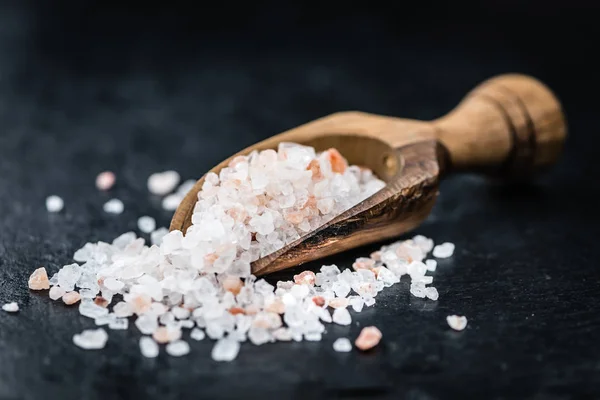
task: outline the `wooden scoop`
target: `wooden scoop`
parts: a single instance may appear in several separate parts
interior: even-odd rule
[[[280,142],[294,142],[314,147],[318,152],[334,147],[352,164],[368,166],[387,184],[385,188],[322,226],[283,248],[252,263],[252,274],[261,275],[301,264],[363,245],[396,237],[415,228],[426,218],[435,202],[441,177],[450,172],[479,172],[510,179],[526,179],[536,172],[554,163],[560,155],[566,135],[565,120],[559,103],[548,88],[533,78],[517,74],[499,76],[489,80],[472,90],[456,108],[444,117],[428,122],[357,112],[342,112],[333,114],[279,134],[247,148],[221,163],[210,171],[218,173],[235,156],[249,154],[252,150],[276,149]],[[186,231],[190,225],[194,206],[204,181],[204,176],[195,185],[180,204],[173,217],[170,229]]]

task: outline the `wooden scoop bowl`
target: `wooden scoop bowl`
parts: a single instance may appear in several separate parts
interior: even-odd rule
[[[566,135],[565,120],[559,103],[548,88],[538,81],[528,76],[512,74],[492,78],[472,90],[456,108],[444,117],[428,122],[357,112],[342,112],[333,114],[279,134],[247,148],[221,163],[210,171],[218,173],[235,156],[249,154],[252,150],[276,149],[280,142],[294,142],[314,147],[318,151],[335,148],[352,164],[367,166],[388,184],[382,190],[313,231],[281,249],[252,263],[252,274],[260,275],[284,269],[360,246],[396,237],[415,228],[427,217],[435,202],[441,177],[450,172],[473,171],[510,179],[526,179],[536,172],[554,163],[560,155]],[[204,176],[195,185],[180,204],[173,217],[170,229],[186,231],[190,225],[194,206],[204,181]]]

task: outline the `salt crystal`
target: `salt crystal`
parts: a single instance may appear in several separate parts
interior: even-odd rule
[[[100,328],[96,329],[84,330],[82,333],[73,335],[73,343],[77,346],[83,349],[89,350],[94,349],[100,349],[104,348],[108,339],[108,335],[104,329]]]
[[[352,345],[349,339],[345,338],[339,338],[333,343],[333,347],[334,351],[339,352],[350,352],[352,349]]]
[[[426,298],[425,289],[423,286],[411,284],[410,291],[411,294],[416,297],[421,298]]]
[[[155,341],[162,344],[175,341],[180,339],[182,335],[181,329],[176,326],[160,326],[153,332],[152,336]]]
[[[7,303],[2,306],[2,309],[7,312],[12,313],[19,311],[19,307],[17,303],[15,302],[10,302],[12,303]]]
[[[143,216],[138,219],[137,224],[139,230],[144,233],[150,233],[154,231],[156,227],[156,223],[155,219],[149,216]]]
[[[47,273],[44,267],[42,267],[37,269],[33,272],[29,278],[28,283],[28,287],[32,290],[40,290],[49,289],[50,285],[48,278]]]
[[[128,319],[124,318],[115,318],[115,319],[109,322],[108,325],[109,329],[116,330],[127,330],[129,325],[129,323]]]
[[[114,214],[121,214],[124,210],[124,205],[122,201],[118,199],[110,199],[110,200],[106,202],[103,206],[103,210],[107,213]]]
[[[288,341],[292,340],[292,334],[290,330],[286,328],[279,328],[272,332],[273,338],[278,341]]]
[[[183,199],[182,195],[178,193],[174,193],[164,197],[161,203],[162,208],[167,211],[175,211]]]
[[[178,184],[180,180],[180,175],[175,171],[171,170],[152,174],[148,179],[147,183],[148,189],[152,194],[159,195],[165,195],[173,191]]]
[[[449,315],[446,319],[449,326],[453,329],[457,331],[461,331],[465,329],[467,325],[467,319],[465,316]]]
[[[412,276],[410,277],[417,276],[423,276],[427,272],[427,268],[425,264],[419,261],[413,261],[408,265],[407,270],[408,274]]]
[[[315,283],[316,277],[314,272],[310,271],[303,271],[303,272],[293,277],[296,284],[301,284],[314,285]]]
[[[167,344],[166,348],[166,352],[170,355],[176,357],[180,357],[186,355],[190,352],[190,348],[188,343],[184,341],[180,340],[178,340]]]
[[[168,233],[169,232],[167,228],[163,227],[161,227],[151,233],[151,243],[154,245],[160,245],[162,241],[162,240]]]
[[[447,242],[442,244],[435,246],[432,253],[434,257],[439,258],[447,258],[452,256],[454,252],[456,246],[452,243]]]
[[[96,186],[99,190],[104,191],[109,190],[114,184],[116,180],[115,174],[113,172],[109,171],[105,171],[97,175],[95,182]]]
[[[339,281],[337,281],[333,283],[332,289],[336,294],[337,297],[345,298],[350,292],[351,288],[350,287],[347,283]]]
[[[269,333],[266,329],[262,328],[252,327],[248,332],[248,338],[253,344],[258,345],[256,346],[261,345],[270,341],[271,337]]]
[[[133,309],[131,305],[129,303],[125,302],[120,302],[116,304],[115,304],[113,308],[113,312],[117,317],[121,317],[125,318],[133,315]]]
[[[217,341],[212,350],[211,355],[212,359],[216,361],[230,361],[234,360],[237,356],[239,352],[240,348],[240,343],[230,338],[224,338]]]
[[[376,346],[380,341],[382,337],[381,331],[377,328],[373,326],[369,326],[362,329],[358,337],[355,342],[356,347],[364,351],[368,350]]]
[[[320,341],[322,338],[322,334],[318,332],[310,332],[304,334],[304,337],[306,341]]]
[[[355,312],[361,312],[365,303],[365,301],[359,296],[355,296],[355,297],[349,300],[349,303]]]
[[[350,314],[346,308],[338,308],[334,310],[332,318],[333,322],[340,325],[349,325],[351,322],[351,318]]]
[[[118,292],[122,289],[124,288],[125,284],[122,282],[112,277],[107,277],[109,278],[104,279],[103,285],[109,290],[114,292]]]
[[[206,334],[201,329],[195,328],[190,332],[190,338],[194,340],[199,341],[203,340],[206,336]]]
[[[158,356],[159,352],[159,347],[157,343],[153,340],[146,336],[140,338],[139,344],[140,350],[143,356],[147,358],[154,358]]]
[[[59,286],[53,286],[52,288],[51,286],[49,293],[49,297],[53,300],[57,300],[61,298],[66,292],[64,289]]]
[[[52,195],[46,198],[46,207],[48,212],[55,213],[59,212],[63,209],[64,205],[64,201],[61,197],[54,195]]]
[[[384,267],[379,267],[377,276],[377,280],[382,282],[383,283],[385,287],[389,287],[396,283],[398,283],[400,280],[393,272],[388,269]]]
[[[436,260],[428,259],[430,260],[426,260],[425,263],[427,270],[431,272],[435,272],[437,267],[437,262]]]
[[[183,328],[188,329],[192,329],[195,325],[195,324],[193,320],[180,320],[179,323],[182,329]]]
[[[152,335],[158,328],[158,322],[155,316],[145,314],[140,316],[136,319],[135,324],[142,334]]]
[[[439,295],[437,289],[434,287],[428,287],[426,288],[425,288],[424,292],[427,298],[432,299],[430,300],[437,301],[439,297]]]
[[[338,298],[340,297],[329,300],[329,301],[328,305],[333,308],[337,309],[338,308],[345,308],[347,307],[349,303],[349,299],[347,298]]]
[[[181,307],[175,307],[171,309],[171,311],[175,317],[176,318],[182,320],[180,319],[185,319],[189,318],[190,314],[191,314],[189,310],[185,308]]]
[[[64,294],[62,297],[63,302],[67,305],[71,305],[76,303],[79,302],[81,298],[80,294],[76,291],[72,291]]]
[[[83,299],[79,306],[79,312],[80,314],[89,318],[95,319],[101,316],[107,315],[110,311],[106,308],[104,308],[97,305],[90,299]],[[64,295],[63,298],[64,300]]]

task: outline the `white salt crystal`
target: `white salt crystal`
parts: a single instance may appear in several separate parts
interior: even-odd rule
[[[129,325],[129,323],[128,319],[124,318],[115,318],[115,319],[109,322],[108,325],[109,329],[116,330],[127,330]]]
[[[339,352],[350,352],[352,349],[352,345],[349,339],[345,338],[339,338],[333,343],[333,347],[334,351]]]
[[[337,297],[345,298],[349,294],[351,289],[349,285],[345,282],[341,281],[337,281],[333,283],[332,289],[335,293]]]
[[[428,271],[433,272],[435,272],[437,267],[437,261],[435,260],[430,259],[425,261],[425,265],[426,265]]]
[[[108,309],[97,305],[90,299],[82,299],[78,309],[80,314],[89,318],[94,319],[103,316],[107,315],[110,311]]]
[[[304,339],[307,341],[321,341],[322,338],[322,334],[318,332],[310,332],[304,334]]]
[[[272,332],[273,338],[278,341],[288,341],[292,340],[292,334],[290,330],[286,328],[279,328]]]
[[[49,291],[49,297],[53,300],[57,300],[61,298],[66,292],[64,289],[59,286],[52,286]]]
[[[2,306],[2,309],[7,312],[12,313],[19,311],[19,307],[17,303],[15,302],[9,302],[11,303],[7,303]]]
[[[355,296],[354,298],[350,300],[350,304],[354,311],[357,312],[361,312],[365,303],[363,299],[359,296]]]
[[[114,198],[116,199],[111,199],[108,201],[103,205],[103,209],[106,213],[117,214],[121,214],[124,210],[124,205],[122,201],[118,199]]]
[[[448,325],[453,329],[459,331],[461,331],[465,329],[467,325],[467,318],[464,316],[450,315],[446,317],[446,318]]]
[[[425,288],[424,292],[427,298],[432,299],[430,300],[437,301],[439,297],[439,295],[437,289],[434,287],[428,287],[426,288]]]
[[[351,322],[351,318],[350,314],[346,308],[336,308],[335,310],[334,308],[332,319],[334,323],[341,325],[349,325]]]
[[[377,276],[377,280],[382,282],[383,283],[385,287],[389,287],[396,283],[398,283],[400,280],[393,272],[388,269],[384,267],[379,267]]]
[[[125,302],[120,302],[116,304],[115,304],[113,308],[113,312],[117,317],[121,317],[125,318],[133,315],[133,309],[131,305],[129,303]]]
[[[148,190],[153,194],[162,196],[167,194],[173,191],[178,184],[180,180],[180,175],[175,171],[171,170],[152,174],[148,179],[147,184]]]
[[[212,350],[211,355],[212,359],[216,361],[230,361],[234,360],[237,356],[239,352],[240,348],[240,343],[230,338],[224,338],[217,341]]]
[[[425,264],[419,261],[412,261],[407,267],[407,271],[410,276],[411,274],[411,277],[415,276],[417,277],[425,275],[427,271],[427,268]]]
[[[225,333],[225,331],[222,325],[218,323],[209,323],[211,324],[207,324],[206,330],[206,334],[209,338],[214,340],[219,339],[223,337]]]
[[[410,291],[411,294],[416,297],[420,298],[424,298],[426,297],[425,290],[424,286],[419,285],[411,284]]]
[[[103,284],[105,288],[115,293],[120,291],[125,285],[124,283],[112,277],[109,277],[104,280]]]
[[[268,342],[271,340],[271,336],[267,330],[263,328],[253,327],[248,331],[248,339],[254,344],[258,346]]]
[[[140,338],[139,344],[140,350],[143,356],[147,358],[156,358],[159,354],[159,347],[157,343],[151,338],[146,336]]]
[[[158,328],[158,322],[156,316],[145,314],[138,317],[135,322],[136,327],[139,329],[141,333],[149,335],[153,334]]]
[[[108,335],[106,331],[101,328],[94,329],[84,330],[82,333],[73,335],[73,343],[80,348],[88,350],[93,349],[100,349],[104,348],[106,343],[108,339]]]
[[[160,245],[164,236],[168,234],[169,230],[165,227],[161,227],[151,233],[151,243],[154,245]]]
[[[206,336],[206,334],[201,329],[195,328],[190,332],[190,338],[194,340],[199,341],[203,340]]]
[[[369,307],[375,304],[376,301],[375,300],[373,297],[362,297],[364,301],[364,305],[368,307]]]
[[[180,319],[185,319],[189,318],[190,314],[191,314],[189,310],[185,308],[181,307],[175,307],[171,309],[171,313],[173,314],[175,318]]]
[[[432,255],[437,258],[447,258],[452,256],[454,252],[456,246],[452,243],[447,242],[442,244],[441,244],[434,247]]]
[[[59,212],[63,209],[64,205],[64,201],[61,197],[54,195],[52,195],[46,198],[46,207],[48,212],[54,213]]]
[[[183,199],[182,195],[178,193],[174,193],[169,195],[168,195],[164,198],[163,199],[161,203],[162,208],[167,211],[175,211]]]
[[[150,233],[154,231],[156,227],[156,223],[155,219],[149,216],[143,216],[138,219],[137,224],[139,230],[144,233]]]
[[[186,355],[190,352],[190,348],[188,343],[182,340],[175,340],[177,341],[170,342],[166,347],[166,352],[170,355],[176,357],[178,357]]]

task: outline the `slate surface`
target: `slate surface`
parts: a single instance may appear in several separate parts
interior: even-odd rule
[[[0,312],[0,399],[245,398],[387,397],[416,399],[459,398],[597,398],[600,393],[599,290],[597,269],[598,205],[597,113],[585,94],[595,89],[591,10],[573,8],[496,13],[490,8],[479,23],[457,10],[453,22],[426,19],[427,9],[414,6],[399,20],[393,12],[330,14],[305,22],[308,8],[259,3],[258,9],[227,24],[223,5],[209,27],[194,29],[194,18],[180,17],[185,7],[167,13],[151,6],[146,19],[132,11],[120,14],[117,7],[85,12],[86,5],[65,1],[50,5],[3,2],[0,19],[0,302],[17,301],[22,309],[16,316]],[[28,274],[42,264],[52,273],[69,261],[74,251],[87,241],[108,240],[135,227],[137,217],[148,213],[167,226],[170,217],[145,190],[146,177],[157,170],[177,169],[185,179],[196,177],[229,154],[270,135],[332,112],[353,109],[428,120],[445,113],[474,85],[493,74],[511,71],[530,73],[546,81],[564,101],[571,134],[564,157],[557,167],[528,187],[512,188],[494,185],[477,176],[453,176],[443,183],[438,203],[429,220],[416,232],[457,245],[456,256],[440,263],[434,279],[441,298],[435,303],[409,297],[406,282],[382,292],[375,306],[358,315],[350,327],[330,326],[322,342],[243,346],[237,361],[220,365],[209,360],[211,342],[192,343],[192,354],[182,358],[143,359],[139,354],[137,329],[111,332],[106,350],[85,352],[71,344],[72,335],[94,324],[70,309],[26,288]],[[362,326],[376,324],[384,334],[383,344],[370,354],[337,354],[330,347],[338,336],[356,337]],[[118,185],[109,195],[96,192],[94,176],[106,168],[118,173]],[[450,313],[466,314],[470,324],[463,333],[450,332],[444,318]],[[112,195],[125,201],[125,213],[119,217],[105,215],[100,207]],[[49,216],[43,201],[51,193],[65,198],[65,211]],[[373,247],[346,253],[325,262],[347,267],[355,257],[369,253]],[[570,36],[555,27],[566,18],[579,17],[578,30]],[[291,271],[271,278],[290,277]]]

